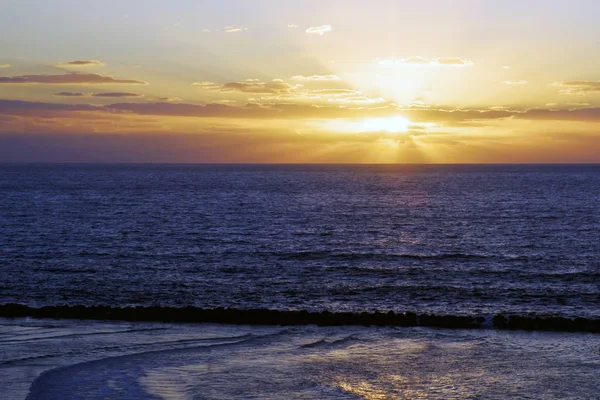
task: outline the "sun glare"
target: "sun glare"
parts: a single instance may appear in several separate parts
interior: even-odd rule
[[[397,116],[396,117],[380,118],[370,118],[350,120],[333,120],[318,124],[323,128],[330,131],[344,132],[347,133],[374,133],[379,132],[391,134],[405,133],[408,132],[412,122],[405,117]]]
[[[388,118],[373,118],[362,120],[363,132],[376,132],[399,133],[404,133],[408,131],[411,124],[409,120],[403,117],[392,117]]]

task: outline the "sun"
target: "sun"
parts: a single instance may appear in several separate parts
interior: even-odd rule
[[[393,116],[395,117],[372,118],[356,119],[332,120],[319,123],[320,127],[330,131],[360,134],[361,133],[377,133],[396,134],[405,133],[409,131],[412,124],[410,120],[402,116]]]
[[[398,133],[405,133],[409,130],[411,123],[407,118],[399,116],[395,117],[381,118],[370,118],[362,120],[361,124],[363,129],[361,130],[364,132],[375,132]]]

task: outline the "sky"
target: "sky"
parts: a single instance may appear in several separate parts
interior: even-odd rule
[[[132,0],[110,1],[52,0],[0,0],[0,162],[158,162],[181,163],[600,163],[600,23],[600,2],[594,0],[557,1],[553,0],[437,0],[433,1],[397,0]]]

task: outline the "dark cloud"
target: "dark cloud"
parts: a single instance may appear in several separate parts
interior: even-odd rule
[[[5,100],[0,100],[0,114],[34,114],[38,111],[46,111],[65,112],[74,111],[119,112],[140,115],[175,116],[206,118],[308,119],[362,118],[404,116],[414,123],[425,122],[433,122],[451,125],[474,121],[497,120],[511,118],[534,120],[560,120],[569,121],[600,122],[600,108],[572,109],[532,109],[524,111],[506,110],[490,110],[462,109],[458,110],[434,109],[401,109],[391,106],[386,106],[369,108],[365,107],[354,108],[331,106],[318,106],[290,103],[257,104],[251,103],[241,106],[214,103],[203,105],[161,102],[145,103],[117,103],[99,106],[86,104],[67,104]]]
[[[0,100],[0,114],[12,115],[40,116],[45,117],[64,116],[65,113],[76,111],[96,111],[100,109],[95,106],[84,104],[78,104],[76,105],[53,103],[20,101],[16,100]]]
[[[141,97],[144,95],[134,93],[122,92],[107,92],[105,93],[95,93],[92,95],[93,97],[114,98],[124,98],[137,97]]]
[[[84,97],[88,96],[88,94],[81,92],[62,92],[54,94],[54,96],[63,97]]]
[[[118,103],[105,106],[105,108],[130,112],[142,115],[160,115],[202,117],[253,118],[280,118],[291,119],[295,118],[318,119],[378,117],[405,116],[414,122],[434,121],[439,122],[451,122],[477,120],[486,120],[507,118],[513,116],[515,112],[503,111],[479,110],[403,110],[388,106],[371,108],[342,108],[334,106],[325,107],[290,103],[278,103],[261,105],[250,103],[242,107],[219,104],[196,105],[176,103]]]
[[[8,100],[0,99],[0,114],[9,114],[10,111],[22,109],[23,110],[41,110],[39,109],[50,110],[74,111],[83,110],[97,110],[99,107],[87,104],[80,104],[74,105],[57,103],[37,102],[33,102],[17,100]]]
[[[134,93],[124,92],[106,92],[96,93],[72,92],[62,92],[54,94],[54,96],[61,97],[88,97],[88,96],[104,98],[126,98],[143,97],[143,95]]]
[[[97,60],[76,60],[67,62],[61,63],[57,65],[64,67],[81,67],[98,66],[102,66],[106,65],[102,62]]]
[[[193,86],[201,87],[208,90],[223,92],[237,92],[255,94],[269,94],[274,95],[287,94],[293,92],[297,87],[280,81],[268,82],[262,82],[254,80],[248,80],[244,82],[232,82],[221,84],[210,82],[197,82],[193,83]]]
[[[26,75],[7,77],[0,77],[0,84],[43,84],[52,85],[69,84],[73,85],[80,84],[84,85],[91,84],[120,84],[143,85],[147,83],[143,81],[124,79],[116,79],[112,77],[95,74],[88,74],[68,73],[70,74],[54,75]]]
[[[221,104],[216,104],[198,105],[179,103],[155,102],[157,103],[120,103],[105,105],[105,109],[122,111],[142,115],[180,116],[187,117],[209,117],[232,118],[264,118],[277,117],[277,111],[263,107],[238,107]]]

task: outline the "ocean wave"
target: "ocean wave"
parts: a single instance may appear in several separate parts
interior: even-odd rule
[[[450,315],[418,314],[412,312],[398,313],[391,311],[386,313],[378,312],[369,313],[335,312],[324,311],[320,312],[302,310],[298,311],[288,310],[219,308],[206,309],[195,307],[176,308],[172,307],[123,307],[97,306],[48,306],[36,308],[18,304],[0,304],[0,317],[23,317],[67,319],[172,322],[195,323],[214,323],[244,325],[278,325],[282,326],[301,325],[340,326],[418,326],[457,329],[473,329],[490,328],[514,330],[587,332],[600,333],[600,318],[569,318],[558,316],[526,315],[511,315],[497,314],[493,316],[472,316]]]
[[[320,347],[324,347],[328,348],[342,345],[343,346],[351,344],[356,342],[360,342],[362,340],[357,339],[355,335],[351,335],[335,340],[329,340],[323,339],[319,340],[300,346],[300,348],[304,348],[308,349]]]
[[[485,255],[478,254],[458,253],[424,254],[401,253],[397,254],[375,253],[360,253],[356,252],[341,253],[326,251],[302,251],[298,252],[294,252],[276,253],[276,255],[285,260],[319,260],[323,259],[334,260],[352,261],[359,260],[381,261],[398,259],[415,260],[438,260],[461,259],[486,259],[490,257]]]

